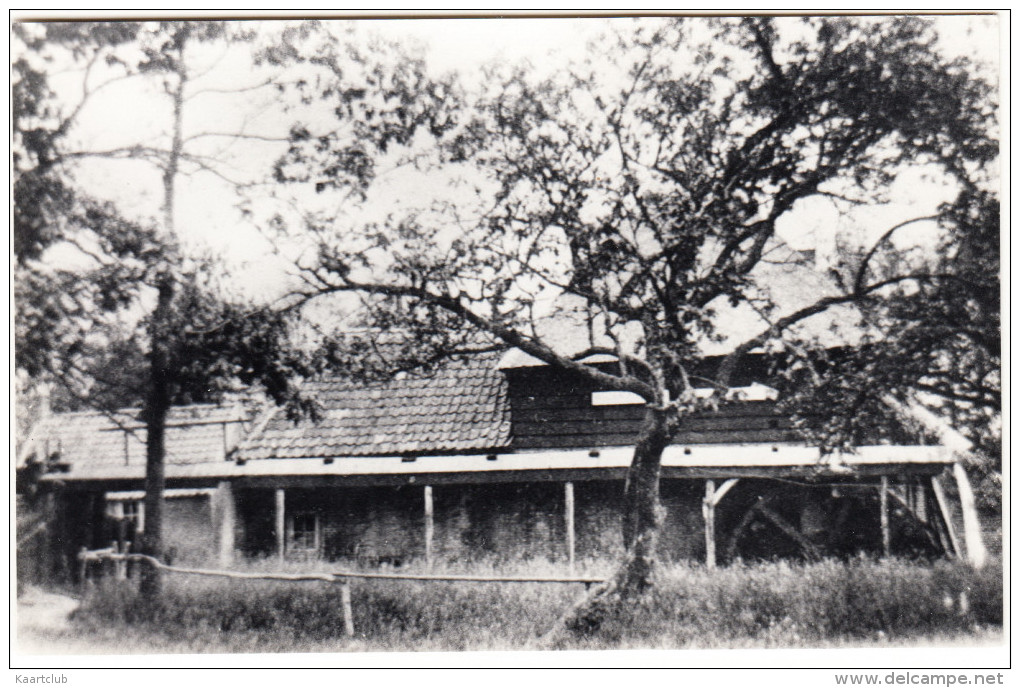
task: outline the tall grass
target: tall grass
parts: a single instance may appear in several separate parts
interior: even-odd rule
[[[654,593],[633,606],[617,609],[615,614],[590,640],[610,640],[616,643],[670,647],[726,647],[753,644],[757,646],[816,646],[867,638],[900,639],[970,632],[982,626],[1002,626],[1002,567],[997,564],[978,572],[967,565],[943,561],[931,565],[899,560],[876,561],[860,558],[848,561],[827,560],[809,565],[782,561],[750,565],[740,564],[710,572],[702,567],[679,567],[661,571]]]
[[[928,636],[963,634],[1003,624],[1001,564],[977,571],[956,562],[925,564],[899,560],[876,561],[862,558],[845,562],[829,560],[812,564],[782,562],[741,565],[710,571],[697,564],[661,568],[654,590],[642,600],[617,609],[596,632],[559,634],[555,648],[658,647],[816,646],[878,638],[894,641]],[[129,627],[132,631],[191,641],[192,648],[297,652],[310,649],[397,650],[535,649],[543,635],[585,594],[580,584],[468,583],[361,580],[351,582],[356,639],[344,637],[339,587],[323,582],[244,581],[188,577],[169,574],[162,599],[153,604],[140,599],[130,583],[105,582],[87,596],[75,620],[83,628]],[[506,565],[477,562],[460,573],[539,574],[562,573],[562,569],[539,563]],[[605,573],[612,567],[610,562],[588,562],[587,571]],[[249,570],[280,570],[274,562],[255,562]],[[327,570],[339,568],[305,564],[290,569]]]

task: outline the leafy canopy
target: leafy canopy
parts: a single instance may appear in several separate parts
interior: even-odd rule
[[[679,410],[696,407],[695,386],[727,385],[741,354],[761,346],[779,346],[799,356],[807,343],[790,340],[790,327],[839,305],[870,306],[900,286],[927,291],[949,287],[936,268],[882,275],[862,268],[863,280],[829,286],[815,302],[790,310],[759,278],[783,244],[777,230],[806,198],[824,197],[848,204],[881,204],[889,181],[908,166],[935,166],[963,191],[978,188],[997,152],[991,87],[973,75],[967,60],[941,58],[929,23],[918,17],[891,17],[878,20],[835,18],[682,20],[638,23],[606,38],[588,59],[540,79],[523,67],[497,66],[486,72],[480,95],[457,91],[456,123],[431,132],[447,173],[473,191],[374,222],[358,222],[350,210],[318,216],[302,227],[319,238],[317,261],[303,264],[301,299],[353,292],[362,345],[348,330],[331,350],[340,366],[351,362],[341,352],[356,350],[361,358],[381,332],[388,332],[389,348],[374,352],[378,369],[428,361],[495,341],[517,347],[546,363],[577,371],[604,386],[636,392],[650,402]],[[742,304],[762,317],[711,381],[690,377],[705,342],[718,337],[718,312]],[[345,151],[320,138],[309,152],[300,134],[285,163],[300,172],[289,180],[342,185],[352,183],[326,159],[343,159]],[[608,372],[576,362],[560,336],[565,313],[572,313],[585,329],[588,349],[612,352],[621,360],[618,372]]]

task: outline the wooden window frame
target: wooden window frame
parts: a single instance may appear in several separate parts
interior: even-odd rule
[[[145,506],[143,500],[118,500],[109,502],[107,506],[107,515],[111,518],[117,520],[131,520],[135,521],[135,532],[140,534],[144,532],[145,518]],[[132,505],[133,509],[133,513],[128,513],[127,505]]]
[[[299,511],[287,514],[286,523],[286,550],[288,554],[311,554],[318,556],[321,550],[322,538],[322,526],[320,514],[314,511]],[[301,518],[312,518],[312,546],[297,546],[295,523]]]

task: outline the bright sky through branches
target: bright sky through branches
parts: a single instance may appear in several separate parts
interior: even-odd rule
[[[263,77],[246,62],[246,45],[203,53],[195,90],[206,92],[189,103],[185,118],[186,130],[200,154],[227,162],[213,172],[196,163],[179,181],[177,209],[182,240],[221,254],[231,271],[243,275],[241,289],[272,292],[273,280],[266,277],[278,269],[265,259],[269,245],[239,212],[237,198],[227,180],[247,182],[264,177],[285,145],[268,139],[285,137],[292,118],[302,118],[314,130],[315,114],[283,112],[273,88],[255,88]],[[528,60],[538,75],[545,75],[584,55],[592,41],[612,24],[653,23],[656,19],[389,19],[360,21],[358,29],[408,44],[421,43],[434,73],[457,71],[467,86],[479,83],[484,63]],[[861,242],[912,215],[926,214],[949,194],[938,179],[927,179],[924,169],[906,171],[890,191],[890,204],[866,212],[838,210],[826,199],[802,203],[788,220],[782,233],[795,248],[830,249],[836,233],[858,235]],[[164,137],[169,117],[166,99],[143,78],[110,85],[83,114],[75,135],[83,149],[103,150]],[[91,193],[115,201],[126,213],[142,217],[157,215],[161,198],[159,171],[136,160],[94,160],[82,163],[77,178]],[[945,16],[934,19],[945,54],[968,56],[985,65],[984,78],[996,79],[999,53],[998,18],[987,16]],[[381,178],[370,204],[381,212],[406,203],[427,203],[431,195],[451,197],[441,174],[428,177],[396,173]],[[53,82],[71,103],[80,92],[80,73],[69,72]],[[255,204],[257,210],[269,211],[268,187]],[[250,138],[230,139],[216,133],[242,131]],[[297,195],[292,204],[315,203],[315,196]],[[231,96],[222,90],[254,87]]]

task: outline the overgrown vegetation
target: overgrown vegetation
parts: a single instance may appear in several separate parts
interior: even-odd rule
[[[107,582],[90,592],[73,620],[77,630],[87,635],[113,632],[184,651],[273,651],[554,649],[583,649],[629,647],[669,648],[767,646],[801,647],[910,642],[932,638],[957,638],[994,633],[1001,628],[1003,613],[1001,565],[997,563],[978,572],[963,564],[944,561],[931,565],[902,560],[877,561],[861,558],[845,562],[830,560],[812,564],[777,562],[735,566],[710,572],[697,564],[660,569],[657,584],[648,595],[601,621],[597,631],[587,635],[582,629],[542,638],[583,594],[580,585],[358,581],[351,583],[356,639],[345,638],[339,587],[331,584],[240,581],[171,576],[161,601],[154,604],[139,597],[130,583]],[[609,571],[611,563],[590,562],[588,569]],[[475,573],[497,572],[492,567],[479,565]]]

